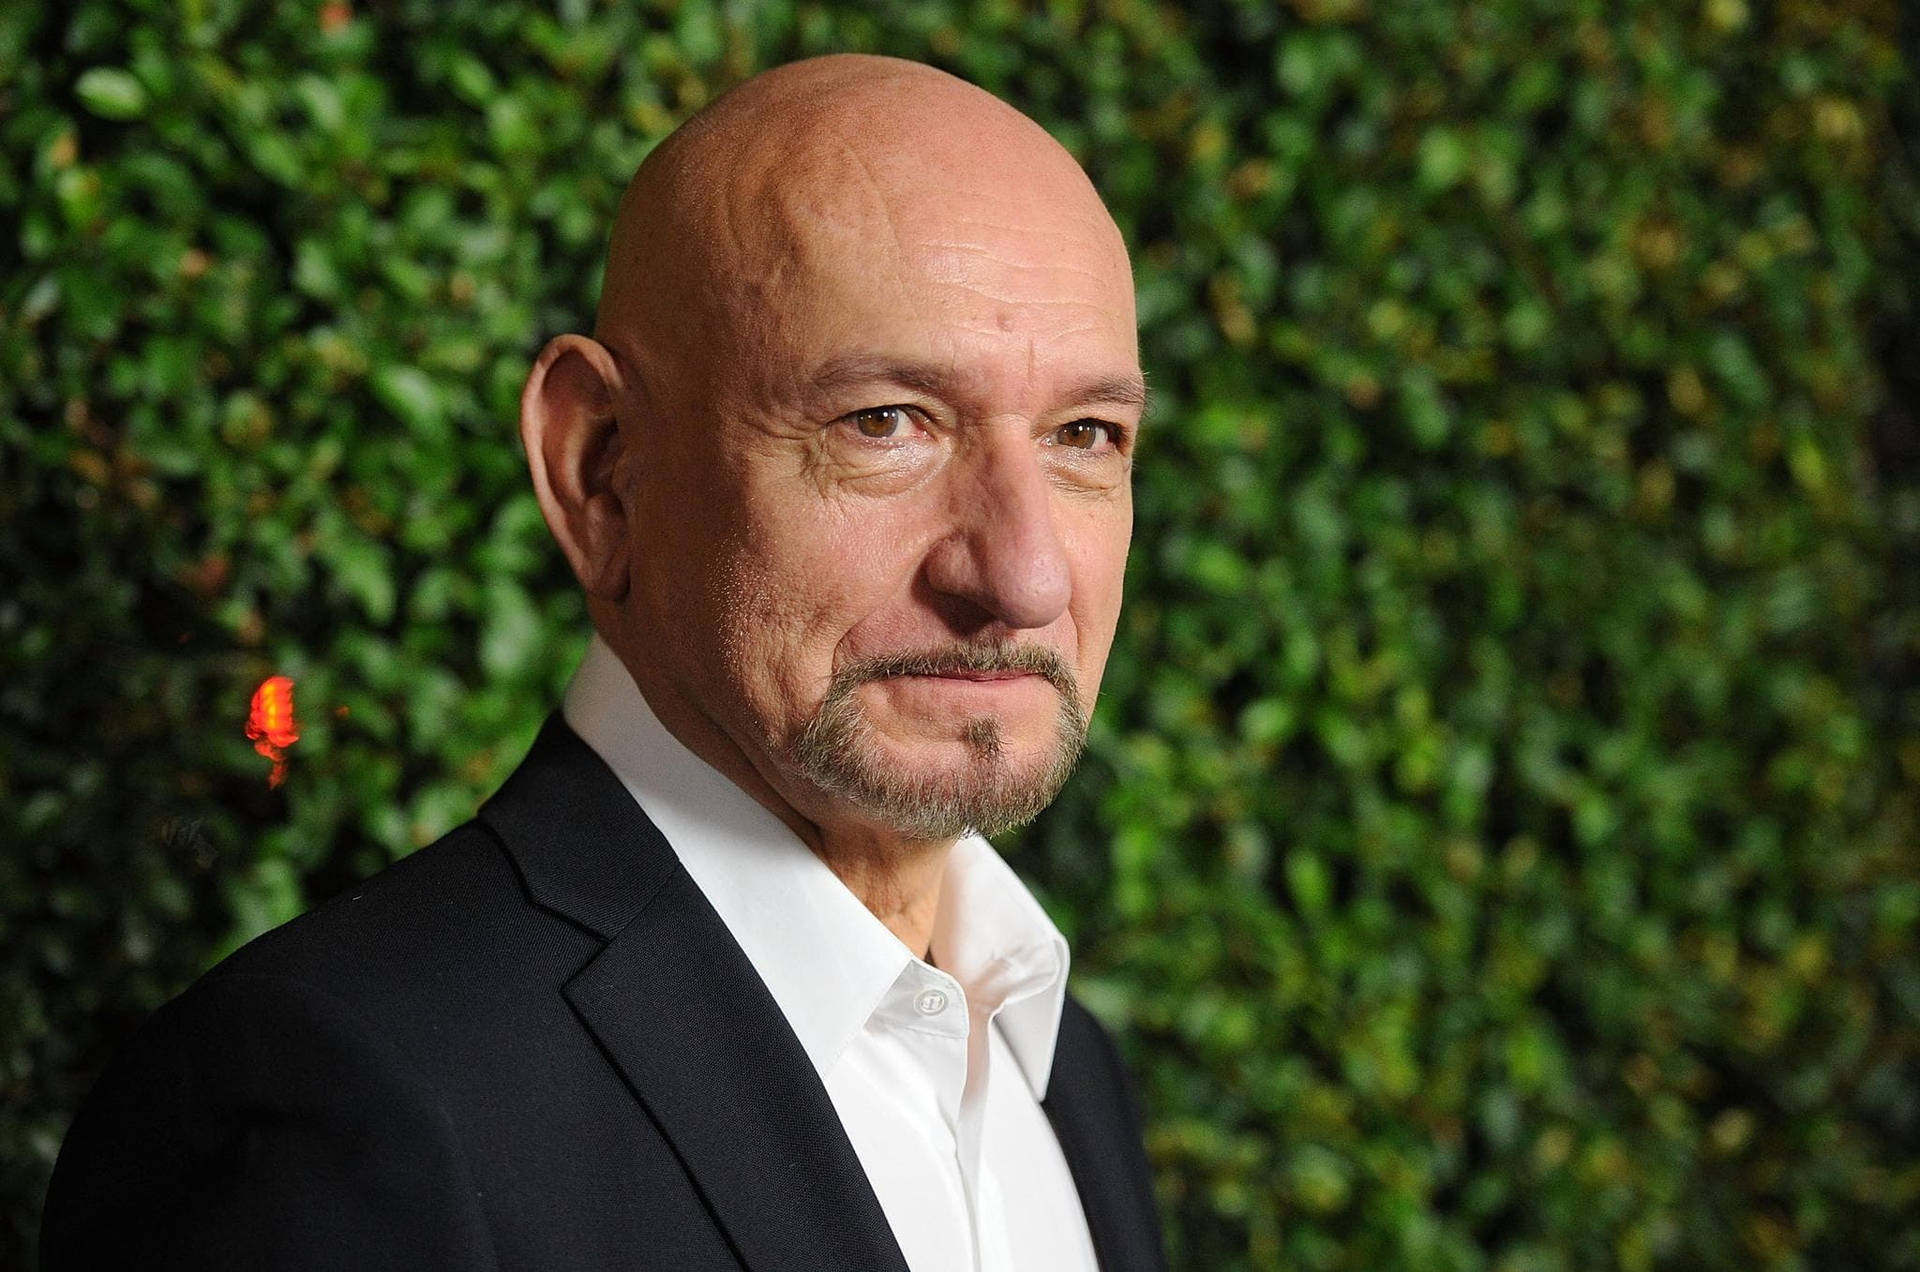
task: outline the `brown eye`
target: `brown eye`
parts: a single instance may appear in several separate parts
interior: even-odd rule
[[[886,406],[858,411],[849,417],[862,435],[874,439],[885,439],[893,437],[901,431],[902,426],[910,422],[905,408],[898,406]]]
[[[1077,449],[1093,449],[1100,445],[1103,433],[1111,437],[1115,431],[1111,426],[1101,421],[1086,419],[1071,422],[1060,427],[1055,434],[1058,445]]]

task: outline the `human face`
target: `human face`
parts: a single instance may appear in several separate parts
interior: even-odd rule
[[[1023,820],[1048,801],[1077,756],[1117,621],[1131,523],[1130,468],[1142,403],[1125,248],[1077,172],[1015,189],[932,186],[907,162],[892,170],[869,157],[825,164],[733,223],[767,238],[742,249],[768,263],[733,285],[725,338],[706,347],[701,374],[676,376],[655,404],[659,445],[638,468],[635,597],[664,641],[682,692],[796,809],[819,824],[855,819],[914,839],[937,839]]]

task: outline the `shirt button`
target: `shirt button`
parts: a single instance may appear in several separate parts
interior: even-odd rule
[[[923,1016],[937,1016],[947,1008],[948,997],[943,991],[936,989],[925,989],[915,999],[915,1007]]]

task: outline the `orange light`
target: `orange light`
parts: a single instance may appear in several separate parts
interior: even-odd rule
[[[264,680],[253,694],[246,733],[254,743],[256,752],[274,761],[269,780],[270,787],[277,788],[285,777],[285,751],[300,738],[293,710],[293,681],[285,676],[275,675]]]

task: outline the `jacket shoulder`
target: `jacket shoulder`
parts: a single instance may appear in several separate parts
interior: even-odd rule
[[[509,855],[487,827],[473,820],[298,917],[251,940],[207,973],[203,982],[243,974],[300,981],[371,1013],[413,1014],[429,1004],[454,1005],[483,981],[498,989],[537,978],[540,987],[551,991],[599,947],[589,934],[529,901]]]

